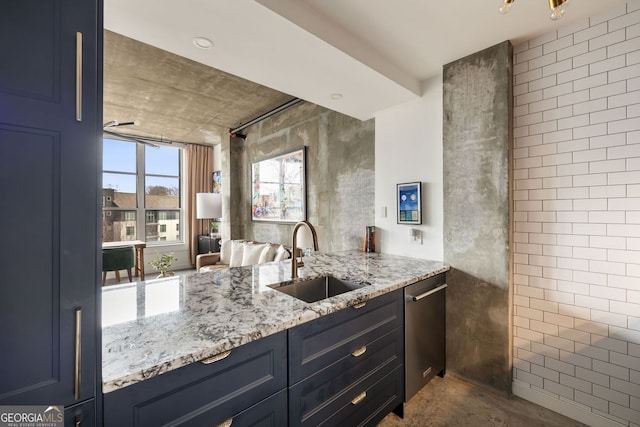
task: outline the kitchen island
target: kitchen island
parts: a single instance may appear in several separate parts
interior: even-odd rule
[[[449,271],[444,263],[375,253],[346,252],[334,254],[318,254],[304,258],[304,267],[299,269],[300,280],[329,274],[340,279],[367,284],[361,288],[314,303],[307,303],[273,289],[273,285],[291,280],[291,261],[279,262],[142,282],[136,284],[107,287],[103,291],[103,392],[107,394],[236,348],[387,294],[416,282]]]

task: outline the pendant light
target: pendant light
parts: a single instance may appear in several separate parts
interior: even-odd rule
[[[563,15],[566,7],[570,0],[548,0],[549,6],[552,11],[550,18],[554,21],[560,19]],[[505,0],[499,10],[500,13],[504,14],[508,13],[515,0]]]

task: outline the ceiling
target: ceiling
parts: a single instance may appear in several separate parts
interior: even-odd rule
[[[246,122],[291,100],[291,96],[244,79],[107,30],[104,34],[103,118],[105,123],[110,121],[127,122],[136,121],[137,125],[107,129],[116,132],[182,142],[218,144],[230,128]]]
[[[554,22],[549,19],[550,13],[547,0],[517,0],[509,14],[503,16],[497,12],[502,0],[459,0],[455,1],[407,0],[184,0],[178,2],[171,0],[105,0],[104,24],[107,29],[224,72],[223,81],[232,75],[257,84],[233,91],[229,86],[224,92],[236,102],[245,102],[247,114],[242,117],[225,115],[234,101],[224,100],[221,107],[201,108],[228,128],[253,117],[249,113],[290,98],[297,97],[362,120],[370,119],[377,112],[420,97],[423,81],[441,74],[442,65],[509,39],[516,44],[557,29],[571,26],[587,18],[625,5],[626,0],[573,0],[567,8],[564,19]],[[211,77],[205,86],[190,87],[184,101],[195,102],[190,96],[206,96],[205,89],[221,78]],[[176,113],[164,120],[180,117],[196,128],[205,118],[189,123],[196,113],[178,106]],[[173,68],[163,85],[180,85],[185,77]],[[214,43],[210,49],[196,48],[193,37],[206,37]],[[264,106],[251,101],[254,94],[264,90]],[[163,99],[163,103],[179,103],[173,99]],[[121,91],[118,96],[132,95]],[[130,118],[121,116],[116,121]]]

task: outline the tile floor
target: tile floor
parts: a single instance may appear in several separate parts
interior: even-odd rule
[[[508,397],[476,386],[447,374],[444,378],[436,377],[428,384],[405,405],[405,416],[403,420],[394,414],[390,414],[379,423],[377,427],[533,427],[583,427],[583,424],[546,409],[515,396]]]

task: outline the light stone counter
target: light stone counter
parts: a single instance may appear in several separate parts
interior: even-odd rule
[[[329,274],[342,279],[370,284],[359,289],[315,303],[308,303],[272,289],[270,285],[290,280],[290,261],[227,269],[219,271],[112,286],[103,288],[102,350],[103,392],[109,392],[200,360],[394,290],[423,279],[450,270],[444,263],[375,253],[347,252],[335,254],[320,254],[304,258],[305,266],[299,269],[299,277],[306,278]]]

